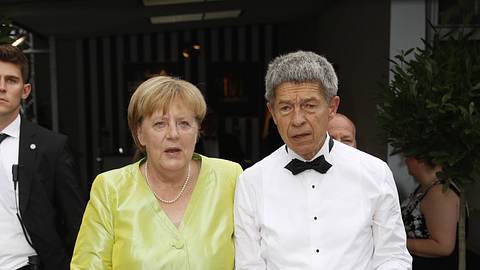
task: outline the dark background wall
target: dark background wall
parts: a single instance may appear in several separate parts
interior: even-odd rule
[[[208,103],[220,116],[220,129],[236,135],[247,159],[257,162],[261,157],[260,127],[262,126],[265,106],[263,99],[263,76],[266,64],[274,55],[275,25],[267,24],[252,25],[147,33],[137,33],[126,35],[71,38],[56,38],[56,45],[59,109],[59,130],[69,135],[72,147],[79,161],[81,177],[86,180],[88,186],[94,176],[102,171],[120,166],[131,161],[134,147],[127,125],[127,107],[130,96],[139,83],[162,69],[166,69],[170,74],[188,80],[195,84],[203,91]],[[183,48],[188,47],[191,42],[198,42],[203,50],[189,59],[184,59],[181,54]],[[224,97],[223,80],[225,76],[236,84],[230,90],[237,92]],[[46,114],[42,121],[47,127],[51,122],[48,116],[49,111],[41,109],[42,114]],[[37,63],[37,69],[42,69],[47,61]]]
[[[380,82],[386,83],[388,70],[389,3],[350,0],[332,3],[319,10],[315,16],[276,23],[263,23],[248,25],[228,25],[209,28],[176,30],[167,30],[156,32],[95,36],[55,37],[59,109],[59,131],[70,136],[71,145],[79,161],[79,172],[87,187],[99,172],[119,166],[130,161],[133,147],[126,121],[126,110],[131,93],[140,81],[146,78],[142,72],[151,73],[163,68],[197,85],[205,94],[207,101],[221,116],[220,128],[236,135],[247,158],[255,163],[281,142],[268,138],[262,140],[261,136],[264,126],[265,104],[263,99],[264,87],[263,77],[268,63],[276,55],[300,49],[314,51],[327,57],[334,65],[339,77],[340,111],[351,117],[357,126],[358,148],[386,160],[386,145],[379,136],[379,130],[375,122],[375,93]],[[239,98],[223,97],[217,81],[228,71],[235,73],[239,80],[244,82],[244,96]],[[52,122],[48,105],[50,96],[40,92],[48,87],[49,81],[43,81],[43,87],[37,87],[42,97],[37,101],[39,108],[39,122],[49,127]],[[188,60],[182,59],[181,50],[193,41],[202,45],[201,52]],[[36,62],[36,69],[39,77],[48,78],[49,58],[42,55]]]
[[[389,36],[390,22],[390,3],[386,1],[339,1],[325,9],[318,11],[318,17],[280,25],[278,31],[278,44],[279,52],[283,53],[298,49],[311,50],[323,55],[334,64],[339,80],[339,89],[338,93],[341,99],[339,111],[350,117],[357,126],[357,142],[360,149],[385,160],[387,151],[386,144],[380,136],[380,131],[375,121],[375,117],[377,100],[375,95],[380,83],[388,83]]]

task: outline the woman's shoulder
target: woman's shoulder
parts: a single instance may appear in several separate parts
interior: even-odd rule
[[[140,161],[133,163],[120,168],[114,169],[100,173],[94,180],[93,185],[110,186],[118,187],[122,185],[122,183],[128,182],[132,179],[136,177],[139,172],[139,165]]]
[[[429,189],[427,193],[424,197],[422,201],[422,210],[425,206],[438,207],[443,207],[449,205],[453,206],[458,205],[459,201],[459,196],[451,187],[445,188],[445,186],[441,184],[436,184]]]
[[[459,198],[459,196],[457,190],[451,185],[450,184],[447,188],[446,186],[440,183],[431,187],[431,189],[427,192],[426,197],[428,196],[433,198],[440,199],[452,199]]]

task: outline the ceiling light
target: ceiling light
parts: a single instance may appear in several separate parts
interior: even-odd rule
[[[206,12],[205,11],[205,16],[204,18],[205,20],[216,19],[235,18],[240,16],[241,12],[241,10],[227,10],[225,11]]]
[[[26,36],[21,36],[21,37],[14,41],[11,45],[16,47],[17,46],[24,42],[26,38]]]
[[[182,56],[186,59],[190,58],[190,54],[188,50],[189,49],[183,49],[182,54]]]
[[[193,13],[191,14],[172,15],[170,16],[159,16],[151,17],[150,20],[152,24],[158,24],[175,23],[182,22],[197,21],[202,20],[203,13]]]
[[[143,4],[146,6],[166,5],[181,4],[190,3],[205,2],[205,0],[143,0]],[[206,2],[221,1],[219,0],[206,0]]]
[[[232,18],[238,18],[241,14],[242,10],[228,10],[224,11],[208,12],[202,13],[182,14],[166,16],[159,16],[151,17],[150,20],[152,24],[161,24],[174,23],[185,22],[205,20],[221,19]]]

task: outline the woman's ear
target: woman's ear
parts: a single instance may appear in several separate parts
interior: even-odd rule
[[[138,141],[139,141],[140,145],[145,146],[144,137],[142,126],[141,124],[137,127],[137,131],[136,133]]]

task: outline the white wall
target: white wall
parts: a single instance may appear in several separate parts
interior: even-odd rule
[[[412,0],[408,1],[402,0],[392,0],[391,3],[390,52],[390,59],[392,59],[403,50],[409,49],[413,47],[423,47],[423,43],[420,40],[426,36],[425,30],[426,28],[426,5],[424,1],[418,1]],[[409,176],[403,159],[401,155],[390,156],[389,154],[387,161],[388,164],[392,170],[397,186],[401,201],[411,192],[412,192],[416,184],[412,177]],[[389,75],[390,81],[392,78],[392,72]],[[391,147],[389,146],[389,153],[392,151]]]

